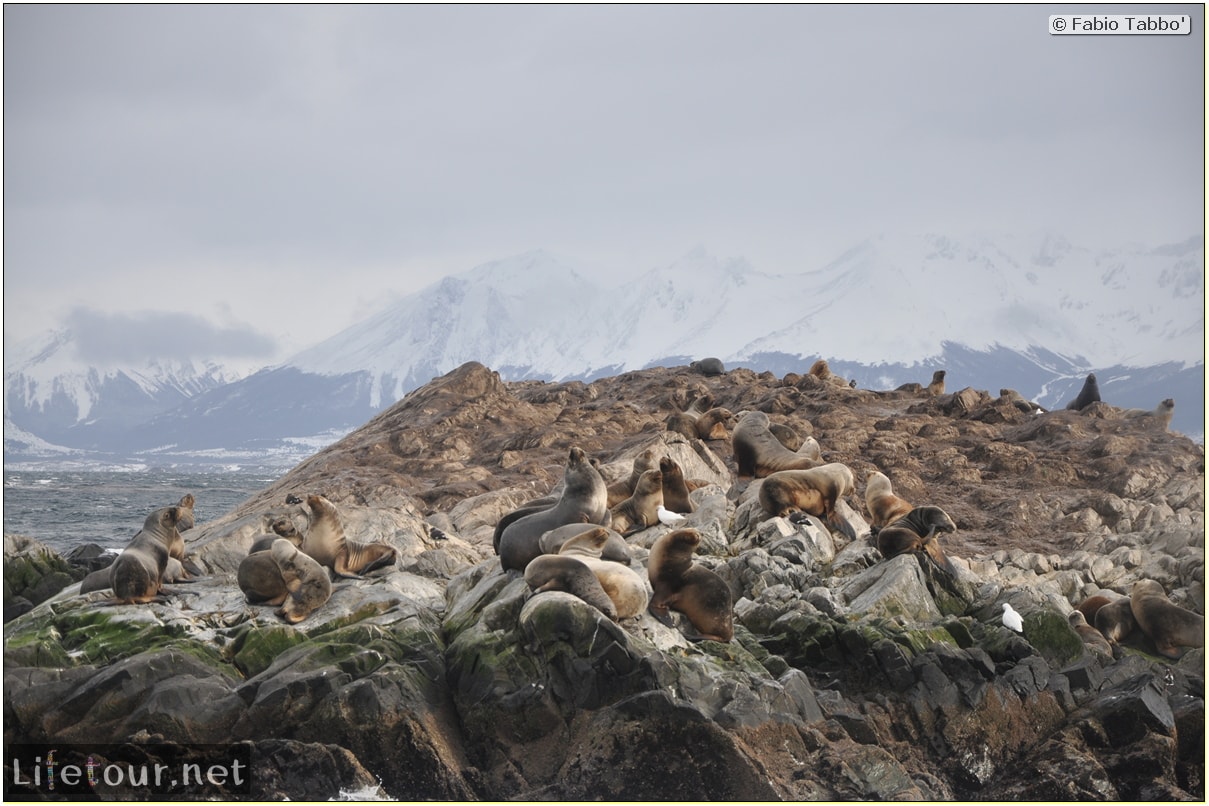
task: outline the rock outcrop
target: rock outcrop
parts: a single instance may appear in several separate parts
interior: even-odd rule
[[[1137,579],[1156,579],[1176,605],[1204,613],[1204,449],[1179,435],[1141,426],[1105,402],[1078,411],[1035,412],[969,388],[947,395],[859,390],[806,373],[781,379],[740,369],[706,376],[687,368],[645,370],[590,383],[504,383],[487,368],[470,363],[414,393],[223,517],[185,533],[189,557],[206,575],[158,604],[104,607],[108,594],[65,591],[9,622],[5,632],[5,744],[108,742],[151,751],[174,744],[245,744],[251,748],[256,798],[313,798],[363,790],[398,799],[661,800],[1204,800],[1204,648],[1161,658],[1144,634],[1126,636],[1111,657],[1088,651],[1066,617],[1082,600],[1103,590],[1126,595]],[[598,460],[607,482],[624,477],[647,447],[675,459],[695,488],[685,526],[703,535],[695,560],[726,580],[735,601],[735,639],[695,642],[647,613],[617,622],[567,592],[532,593],[519,573],[503,571],[491,545],[495,522],[525,502],[557,491],[567,449],[576,444]],[[830,520],[765,518],[755,482],[739,491],[729,444],[665,431],[667,417],[704,393],[730,411],[758,410],[820,443],[826,461],[848,464],[858,481],[877,469],[913,504],[942,506],[959,528],[941,538],[957,573],[945,572],[919,552],[882,559],[863,513],[863,481]],[[319,492],[339,508],[347,538],[395,546],[398,564],[362,579],[337,580],[330,601],[297,626],[244,602],[233,575],[253,539],[283,516],[305,529],[305,510],[286,499]],[[631,568],[643,575],[651,544],[672,527],[654,525],[630,537]],[[999,622],[1005,601],[1025,617],[1019,635]]]

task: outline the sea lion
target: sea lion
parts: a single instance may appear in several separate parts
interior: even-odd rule
[[[820,358],[813,363],[808,372],[808,374],[822,380],[826,380],[832,376],[828,363],[825,359]]]
[[[616,607],[601,585],[597,577],[587,565],[576,557],[559,555],[542,555],[535,558],[526,565],[524,575],[526,583],[536,593],[554,590],[571,593],[599,610],[614,621],[618,618]]]
[[[696,418],[688,414],[681,412],[670,414],[665,421],[665,430],[680,434],[690,439],[697,439]]]
[[[543,554],[557,554],[566,541],[580,534],[598,528],[595,524],[575,523],[558,527],[543,534],[539,541],[539,546]],[[608,528],[608,538],[601,552],[601,559],[628,565],[631,561],[630,546],[622,536],[612,528]]]
[[[526,565],[541,553],[539,545],[541,536],[551,530],[569,523],[589,523],[607,525],[610,514],[607,504],[607,487],[599,472],[589,461],[584,451],[577,446],[570,448],[564,476],[564,489],[557,503],[551,508],[525,515],[509,524],[500,534],[498,551],[503,569],[523,571]]]
[[[945,382],[946,370],[938,370],[934,372],[931,382],[926,389],[928,396],[936,396],[943,395],[945,390]]]
[[[1144,410],[1132,409],[1127,411],[1126,416],[1131,419],[1154,418],[1145,424],[1150,424],[1161,425],[1163,430],[1167,430],[1169,428],[1173,413],[1174,407],[1174,400],[1169,398],[1160,402],[1156,408],[1150,411]]]
[[[871,526],[873,530],[879,530],[892,522],[909,514],[914,507],[910,503],[894,494],[890,480],[886,475],[878,471],[871,471],[866,477],[865,503],[871,518]]]
[[[703,440],[722,440],[728,437],[727,427],[734,419],[733,413],[728,409],[721,407],[714,407],[703,414],[695,421],[695,432],[697,437]]]
[[[681,514],[691,514],[695,509],[690,497],[690,489],[679,464],[669,457],[663,457],[658,464],[662,477],[662,484],[663,506],[670,511]]]
[[[279,566],[274,558],[270,549],[263,550],[248,554],[240,563],[237,570],[237,584],[245,596],[245,600],[248,604],[269,605],[276,606],[281,604],[289,593]]]
[[[631,473],[626,479],[608,485],[608,500],[607,505],[610,510],[632,495],[640,477],[647,470],[658,469],[659,463],[654,450],[649,448],[634,458]]]
[[[852,470],[842,463],[829,463],[806,469],[778,471],[766,477],[759,491],[759,499],[768,517],[786,517],[796,510],[829,520],[833,515],[836,504],[840,498],[856,491]]]
[[[1113,659],[1113,650],[1111,645],[1099,630],[1089,625],[1083,613],[1077,609],[1071,612],[1068,617],[1068,622],[1083,642],[1087,650],[1108,660]]]
[[[804,438],[800,435],[791,426],[781,423],[774,423],[770,422],[768,426],[769,430],[788,450],[796,452],[804,443]]]
[[[1012,403],[1015,408],[1024,413],[1029,414],[1046,413],[1048,410],[1032,401],[1025,399],[1020,393],[1013,389],[1005,388],[1001,388],[1000,393],[1000,397]]]
[[[170,556],[167,561],[163,577],[163,583],[193,583],[195,575],[201,572],[194,566],[186,566],[182,561]],[[91,572],[81,582],[79,593],[83,594],[111,588],[110,578],[112,566],[112,562],[110,566]]]
[[[1122,598],[1104,605],[1099,608],[1094,617],[1094,626],[1112,643],[1118,643],[1132,632],[1137,625],[1132,612],[1132,605],[1130,596]]]
[[[732,435],[732,447],[740,479],[762,478],[782,470],[807,469],[823,464],[812,457],[788,450],[770,431],[768,414],[758,411],[742,412]]]
[[[1081,390],[1074,400],[1067,404],[1065,408],[1068,410],[1081,410],[1094,402],[1101,401],[1100,393],[1095,375],[1092,373],[1087,376]]]
[[[1183,654],[1181,647],[1204,647],[1205,623],[1204,616],[1178,606],[1170,602],[1161,584],[1154,580],[1146,579],[1134,583],[1130,594],[1131,611],[1137,625],[1153,642],[1159,653],[1167,657],[1178,658]]]
[[[524,503],[521,507],[506,514],[497,522],[493,535],[493,546],[495,553],[499,555],[499,542],[504,529],[513,522],[527,515],[547,510],[553,507],[558,501],[558,496],[547,496]]]
[[[642,473],[632,496],[610,510],[612,514],[612,528],[624,536],[640,531],[659,522],[657,515],[658,508],[664,505],[662,472],[656,468]]]
[[[715,376],[725,374],[724,366],[722,361],[714,356],[691,362],[689,366],[691,370],[707,376]]]
[[[913,509],[906,515],[894,521],[877,533],[877,548],[887,560],[899,554],[910,551],[922,551],[937,565],[953,575],[957,575],[957,570],[943,550],[935,533],[955,532],[957,528],[954,522],[941,508],[934,506],[921,506]]]
[[[157,509],[148,515],[142,528],[110,566],[109,586],[114,591],[114,604],[145,603],[162,599],[161,594],[169,558],[184,559],[184,540],[180,533],[193,527],[194,523],[193,509],[195,497],[187,495],[175,506]]]
[[[628,566],[602,559],[601,553],[609,538],[609,530],[601,526],[568,539],[561,547],[558,555],[573,557],[586,564],[597,578],[601,586],[614,605],[617,619],[636,617],[648,607],[649,597],[644,580]]]
[[[1096,595],[1085,598],[1075,609],[1082,613],[1089,626],[1094,624],[1096,615],[1101,608],[1115,600],[1103,595]]]
[[[282,517],[274,520],[270,527],[273,533],[265,533],[255,538],[249,549],[249,554],[269,550],[276,539],[285,538],[296,546],[301,546],[304,538],[297,530],[291,518]]]
[[[301,551],[332,571],[338,577],[356,579],[362,578],[362,574],[393,564],[397,553],[394,547],[383,542],[363,543],[346,538],[338,511],[334,504],[322,495],[309,494],[306,500],[308,511],[308,527],[300,547]]]
[[[671,626],[670,609],[682,612],[703,639],[729,642],[733,636],[733,602],[731,590],[725,581],[713,571],[692,561],[692,556],[701,539],[699,532],[693,529],[679,529],[660,536],[651,547],[648,563],[648,574],[653,591],[648,608],[649,612],[663,623]]]
[[[314,559],[303,552],[286,538],[280,538],[273,543],[269,553],[279,569],[288,593],[277,612],[287,623],[296,625],[329,600],[332,592],[332,586],[327,569]]]

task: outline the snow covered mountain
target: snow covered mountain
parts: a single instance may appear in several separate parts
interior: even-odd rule
[[[119,444],[152,457],[232,449],[268,451],[324,432],[334,436],[357,427],[411,390],[469,360],[479,361],[509,378],[582,379],[716,355],[730,367],[801,373],[818,356],[865,388],[887,389],[909,381],[927,382],[935,368],[947,368],[950,388],[1014,389],[1048,407],[1059,407],[1075,395],[1088,371],[1096,371],[1106,400],[1118,406],[1150,409],[1167,396],[1178,400],[1173,427],[1201,439],[1204,432],[1204,238],[1156,248],[1093,249],[1074,245],[1058,236],[872,237],[821,268],[778,274],[763,273],[740,258],[719,259],[698,248],[673,264],[642,273],[596,269],[540,251],[495,261],[444,279],[278,365],[226,384],[218,367],[148,367],[138,371],[88,368],[58,373],[58,342],[18,361],[6,357],[6,419],[47,442],[75,447]]]
[[[60,453],[65,449],[100,451],[122,450],[127,446],[128,432],[136,429],[156,414],[176,407],[194,396],[239,380],[242,374],[209,362],[199,366],[189,361],[148,361],[138,366],[92,366],[78,358],[75,338],[70,330],[59,330],[12,345],[5,348],[5,398],[4,405],[6,450],[19,450],[22,445],[30,446],[27,452]]]

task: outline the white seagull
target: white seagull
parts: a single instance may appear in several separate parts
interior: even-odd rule
[[[687,519],[685,516],[671,511],[667,509],[661,503],[657,509],[658,519],[663,525],[674,526]]]
[[[1010,604],[1005,602],[1003,606],[1002,624],[1012,630],[1023,633],[1023,623],[1021,615],[1012,608]]]

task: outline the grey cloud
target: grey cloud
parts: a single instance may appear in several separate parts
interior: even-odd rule
[[[268,358],[277,347],[273,339],[246,326],[218,326],[196,315],[153,311],[111,314],[85,308],[75,308],[67,315],[66,324],[73,334],[79,358],[89,363],[128,362],[150,358],[176,360],[234,358]]]

